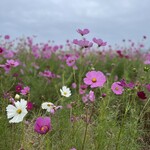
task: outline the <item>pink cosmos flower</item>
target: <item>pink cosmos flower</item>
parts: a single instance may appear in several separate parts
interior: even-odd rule
[[[7,60],[6,63],[6,65],[10,65],[12,67],[17,67],[19,64],[19,62],[11,59],[12,60]]]
[[[93,91],[91,90],[88,95],[87,93],[86,95],[82,97],[82,101],[85,103],[91,101],[89,102],[94,102],[95,100],[95,95]]]
[[[88,102],[88,94],[87,94],[83,96],[82,95],[82,100],[84,103]]]
[[[39,75],[45,77],[49,78],[53,78],[54,76],[54,75],[51,71],[47,70],[43,71],[45,72],[40,72]]]
[[[75,65],[77,58],[75,56],[71,56],[67,58],[66,61],[67,65],[70,66],[70,67]]]
[[[132,89],[136,86],[135,85],[133,82],[127,83],[126,82],[123,78],[120,82],[121,83],[120,86],[122,86],[124,88],[128,88]]]
[[[9,51],[5,51],[4,56],[5,58],[10,59],[14,57],[15,53],[13,51],[7,50]]]
[[[10,36],[9,35],[5,35],[4,37],[6,40],[10,39]]]
[[[147,84],[146,87],[149,92],[150,92],[150,84]]]
[[[50,117],[46,117],[42,118],[43,117],[38,117],[36,120],[35,124],[34,125],[34,131],[40,134],[45,134],[52,129],[51,125],[51,121]]]
[[[74,44],[78,45],[79,40],[75,39],[73,41]]]
[[[122,87],[120,82],[114,82],[111,87],[111,90],[117,95],[121,95],[122,94],[124,89],[122,88],[124,87]]]
[[[25,88],[21,90],[21,94],[24,95],[25,95],[29,94],[30,90],[31,89],[27,86],[25,87],[23,87]]]
[[[74,82],[73,84],[72,82],[72,88],[74,88],[74,90],[77,86],[78,85]]]
[[[107,42],[103,42],[103,41],[104,40],[100,39],[93,38],[93,42],[95,42],[98,46],[98,47],[102,46],[106,46]]]
[[[96,101],[95,100],[95,96],[94,91],[91,90],[89,93],[89,100],[92,102]]]
[[[103,87],[104,83],[106,82],[106,78],[104,74],[100,71],[89,71],[86,75],[85,79],[84,77],[84,82],[86,85],[90,85],[91,88],[102,87]]]
[[[4,64],[6,65],[2,65],[2,66],[7,74],[8,72],[9,74],[10,69],[11,71],[11,66],[8,64]]]
[[[150,64],[150,60],[146,60],[145,59],[144,64]]]
[[[9,99],[10,103],[12,103],[14,106],[15,102],[14,98],[10,97]]]
[[[80,95],[84,94],[88,86],[86,85],[80,85],[79,92],[79,94],[82,94]]]
[[[85,39],[78,41],[78,45],[82,47],[83,48],[89,48],[93,46],[93,43]]]
[[[150,64],[150,54],[148,53],[149,54],[145,54],[144,58],[145,56],[144,60],[145,58],[144,64]]]
[[[93,43],[85,39],[81,40],[79,40],[75,39],[74,41],[73,39],[73,43],[83,48],[89,48],[93,46]]]
[[[77,32],[83,36],[89,33],[89,30],[87,29],[82,29],[84,30],[78,29]]]
[[[78,150],[76,148],[72,148],[69,150]]]

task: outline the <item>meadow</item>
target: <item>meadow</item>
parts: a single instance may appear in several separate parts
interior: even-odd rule
[[[8,35],[0,37],[0,150],[150,150],[150,51],[144,49],[144,41],[148,39],[144,35],[139,43],[135,43],[131,40],[123,40],[122,46],[117,45],[115,49],[101,39],[93,38],[90,42],[85,38],[90,34],[88,29],[78,29],[76,34],[80,34],[81,38],[71,41],[67,40],[65,45],[57,45],[53,42],[41,43],[34,43],[34,37],[20,38],[14,40]]]

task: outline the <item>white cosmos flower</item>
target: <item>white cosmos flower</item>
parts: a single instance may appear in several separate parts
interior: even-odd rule
[[[70,89],[65,86],[63,86],[61,90],[60,88],[61,95],[66,97],[70,97],[71,96],[71,92]]]
[[[51,110],[53,110],[55,105],[53,103],[49,102],[46,102],[42,103],[41,107],[43,108],[41,109],[46,109],[48,111],[46,112],[51,112]]]
[[[14,105],[8,105],[6,108],[7,113],[7,117],[8,119],[13,118],[8,122],[11,123],[18,123],[22,121],[23,121],[23,119],[28,112],[26,108],[27,106],[27,101],[23,99],[19,100],[21,101],[14,102]]]

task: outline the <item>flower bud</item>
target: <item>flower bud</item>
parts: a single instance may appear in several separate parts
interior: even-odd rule
[[[20,99],[20,95],[18,94],[16,94],[15,97],[15,99],[18,99],[16,100]]]

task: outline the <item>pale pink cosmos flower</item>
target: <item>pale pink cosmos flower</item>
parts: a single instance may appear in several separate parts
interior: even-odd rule
[[[89,48],[93,46],[93,43],[85,39],[81,40],[79,40],[75,39],[74,41],[73,39],[73,43],[81,47],[82,48]]]
[[[82,47],[83,48],[89,48],[93,46],[93,43],[85,39],[81,40],[79,40],[78,43],[78,45]]]
[[[99,39],[93,38],[93,42],[95,42],[98,46],[98,47],[102,46],[106,46],[107,42],[105,42],[101,39]]]
[[[72,82],[72,88],[74,88],[74,90],[77,86],[78,85],[74,82],[73,84]]]
[[[78,150],[76,148],[72,148],[69,150]]]
[[[89,71],[86,75],[85,79],[84,77],[84,82],[86,85],[90,85],[91,88],[102,87],[103,87],[104,83],[106,82],[106,78],[104,74],[100,71]]]
[[[45,77],[49,78],[53,78],[54,76],[54,75],[51,71],[47,70],[43,71],[45,72],[40,72],[39,75]]]
[[[146,87],[149,92],[150,92],[150,84],[147,84]]]
[[[19,64],[19,62],[12,59],[10,60],[8,60],[6,61],[6,65],[10,65],[12,67],[17,67]]]
[[[9,73],[10,69],[11,71],[11,66],[7,64],[3,65],[0,66],[3,67],[6,73]]]
[[[89,100],[92,102],[96,101],[95,100],[95,96],[94,91],[90,90],[89,95]]]
[[[25,87],[21,90],[21,94],[24,95],[25,95],[29,94],[30,90],[30,87],[27,86]]]
[[[87,94],[83,96],[82,95],[82,100],[84,103],[88,102],[88,94]]]
[[[117,95],[121,95],[122,94],[124,90],[122,86],[121,87],[121,82],[114,82],[111,87],[111,90]]]
[[[79,95],[80,93],[81,95],[85,93],[88,86],[86,85],[80,85],[79,91]]]
[[[4,56],[5,58],[10,59],[14,57],[15,53],[13,51],[7,50],[6,52],[5,50]]]
[[[70,66],[70,67],[75,65],[77,58],[78,57],[73,56],[69,56],[66,60],[67,65]]]
[[[145,59],[144,64],[150,64],[150,60],[146,60]]]
[[[95,96],[94,91],[91,90],[89,93],[90,94],[87,94],[82,97],[82,101],[85,103],[86,103],[90,101],[90,102],[94,102],[95,100]]]
[[[87,29],[82,29],[84,30],[78,29],[77,32],[83,36],[89,33],[89,30]]]

